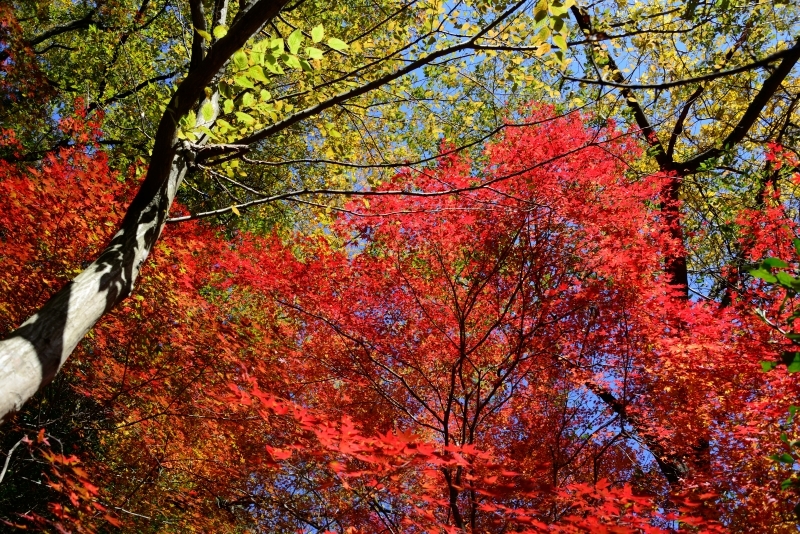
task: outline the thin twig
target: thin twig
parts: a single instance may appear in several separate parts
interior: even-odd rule
[[[8,452],[2,471],[0,471],[0,483],[1,483],[6,473],[13,453],[18,446],[22,443],[22,439],[15,443],[13,447]]]

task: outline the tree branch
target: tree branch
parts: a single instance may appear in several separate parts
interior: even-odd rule
[[[93,24],[97,24],[93,17],[96,13],[96,9],[92,9],[87,15],[80,19],[56,26],[29,40],[23,42],[24,45],[31,48],[53,37],[73,31],[87,29]],[[7,49],[0,51],[0,63],[8,59],[9,53]]]
[[[580,78],[567,76],[563,77],[568,80],[583,83],[627,89],[666,89],[686,85],[708,81],[752,70],[763,68],[776,61],[791,55],[797,53],[797,49],[800,45],[800,40],[796,45],[785,50],[781,51],[749,64],[725,70],[720,70],[706,74],[674,81],[649,84],[632,84],[616,80],[612,81],[598,79]]]
[[[20,440],[16,442],[8,452],[2,471],[0,471],[0,484],[3,480],[8,468],[12,455],[16,449],[23,441],[21,438]]]
[[[760,90],[753,99],[742,117],[730,133],[723,141],[720,146],[709,149],[682,163],[675,163],[676,170],[684,174],[696,172],[705,161],[716,158],[742,141],[758,118],[769,101],[800,59],[800,37],[781,62],[763,84]]]
[[[288,128],[325,110],[338,105],[348,100],[364,94],[416,70],[440,58],[459,51],[470,49],[474,46],[475,42],[514,13],[524,4],[526,0],[520,0],[468,40],[462,43],[431,53],[408,64],[404,67],[377,79],[346,91],[316,105],[293,114],[259,131],[232,143],[236,145],[252,145]],[[198,151],[196,158],[199,163],[213,157],[230,152],[226,149],[216,149],[211,147]]]
[[[596,41],[596,36],[590,16],[580,6],[576,5],[570,8],[571,12],[579,27],[592,43],[588,54],[604,54],[615,83],[623,85],[621,95],[626,98],[626,103],[633,113],[636,124],[640,129],[646,141],[655,152],[654,156],[662,170],[670,170],[672,161],[667,157],[666,152],[638,100],[630,87],[625,86],[623,77],[615,61],[611,55],[603,52]]]

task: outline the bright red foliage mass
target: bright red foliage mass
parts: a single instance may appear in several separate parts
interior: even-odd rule
[[[662,176],[633,176],[623,163],[639,156],[639,147],[612,125],[592,130],[577,115],[546,121],[550,108],[533,113],[540,125],[511,129],[488,149],[480,165],[453,154],[426,171],[404,170],[383,188],[430,192],[462,189],[461,193],[374,197],[369,204],[354,201],[326,232],[289,241],[240,233],[226,237],[194,221],[170,228],[154,255],[133,298],[101,322],[65,370],[74,394],[97,405],[103,416],[97,444],[82,453],[90,479],[101,488],[86,498],[135,514],[113,518],[157,530],[235,531],[237,522],[265,532],[658,532],[672,530],[790,532],[794,528],[793,503],[779,487],[794,466],[766,458],[782,449],[788,409],[800,394],[795,377],[780,370],[764,375],[758,362],[774,355],[785,341],[751,312],[756,305],[770,317],[782,314],[780,296],[755,285],[726,307],[682,299],[668,283],[662,266],[681,246],[670,238],[657,206]],[[0,237],[3,241],[0,322],[9,330],[107,240],[129,187],[106,169],[102,152],[71,149],[30,168],[3,167],[0,185]],[[741,227],[754,261],[768,255],[788,257],[792,232],[779,209],[742,214]],[[91,531],[101,516],[70,502],[54,504],[53,516]],[[489,186],[474,190],[476,165]]]

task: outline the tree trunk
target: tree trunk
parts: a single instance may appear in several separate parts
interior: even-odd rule
[[[130,294],[142,265],[162,231],[167,214],[178,187],[187,170],[185,154],[175,156],[167,179],[155,195],[140,207],[132,206],[126,214],[121,227],[109,245],[93,263],[63,288],[4,341],[0,341],[0,413],[3,417],[10,412],[19,410],[27,399],[52,380],[73,350],[84,336],[105,313]]]

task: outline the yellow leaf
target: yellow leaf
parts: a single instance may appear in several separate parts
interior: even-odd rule
[[[231,211],[237,216],[241,216],[241,214],[237,207],[234,205],[232,206],[231,207]]]
[[[216,39],[220,39],[226,35],[228,30],[226,26],[224,25],[217,25],[213,30],[213,34]]]
[[[539,46],[535,52],[536,57],[540,57],[547,53],[551,50],[551,46],[550,44],[545,42],[540,45]]]
[[[539,0],[534,8],[534,20],[539,21],[546,17],[548,13],[548,4],[547,0]]]

